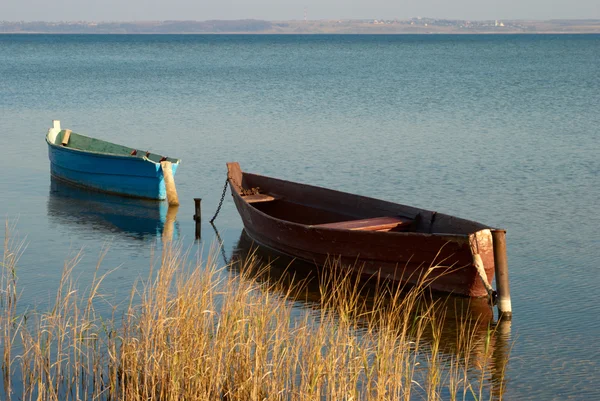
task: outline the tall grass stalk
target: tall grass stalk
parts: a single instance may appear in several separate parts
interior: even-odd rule
[[[292,400],[340,400],[453,399],[498,399],[487,382],[490,350],[494,348],[491,331],[488,341],[469,323],[460,322],[453,350],[447,350],[442,339],[444,318],[437,303],[425,302],[426,287],[422,285],[407,292],[381,282],[365,297],[365,287],[333,260],[320,279],[320,300],[310,308],[294,308],[294,302],[304,291],[303,281],[284,285],[282,280],[261,280],[268,272],[268,266],[259,266],[253,257],[239,262],[237,268],[221,267],[211,258],[202,263],[191,263],[179,244],[165,243],[156,269],[132,288],[129,303],[122,306],[119,315],[103,316],[95,308],[103,299],[100,290],[105,275],[96,275],[86,291],[79,291],[80,285],[73,280],[73,270],[82,255],[77,255],[66,263],[54,303],[49,311],[33,313],[27,324],[17,324],[6,330],[6,323],[15,319],[16,284],[14,251],[5,246],[2,283],[2,302],[4,391],[7,397],[29,400]],[[11,353],[16,337],[20,342],[20,354],[14,357]],[[17,397],[11,381],[14,377],[23,385]]]
[[[0,318],[1,336],[0,343],[2,346],[2,368],[3,384],[7,400],[11,400],[13,391],[13,371],[12,367],[13,361],[12,349],[16,334],[20,326],[22,319],[20,319],[16,312],[18,298],[17,289],[17,277],[16,270],[18,261],[25,248],[25,241],[20,242],[11,237],[10,233],[15,230],[16,222],[11,223],[7,220],[5,223],[5,230],[2,265],[0,267]]]

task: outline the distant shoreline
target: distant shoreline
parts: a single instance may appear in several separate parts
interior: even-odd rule
[[[361,33],[282,33],[242,32],[180,32],[158,33],[118,33],[104,32],[98,33],[80,32],[35,32],[0,32],[0,36],[17,35],[25,36],[32,35],[55,35],[59,36],[78,35],[101,36],[105,35],[126,36],[144,35],[149,36],[191,35],[202,36],[238,35],[269,36],[366,36],[411,36],[419,35],[423,36],[446,35],[464,36],[475,35],[495,36],[528,35],[600,35],[600,32],[554,32],[550,31],[538,32],[504,32],[500,33],[494,32],[466,32],[462,33],[456,32],[437,32],[415,33],[406,32],[394,33],[371,33],[367,32]]]
[[[497,20],[475,21],[424,18],[411,18],[413,19],[367,20],[309,20],[305,21],[227,20],[197,21],[151,21],[129,22],[93,22],[83,21],[61,22],[20,22],[0,21],[0,34],[255,34],[259,35],[286,34],[290,35],[323,34],[444,34],[600,34],[600,20],[554,20],[542,21],[520,20]]]

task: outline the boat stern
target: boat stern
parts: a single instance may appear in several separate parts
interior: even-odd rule
[[[239,194],[242,187],[243,189],[243,175],[242,171],[238,162],[227,162],[228,175],[228,179],[231,186],[232,190]]]

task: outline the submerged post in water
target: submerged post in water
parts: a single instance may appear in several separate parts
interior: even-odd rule
[[[177,193],[173,176],[172,167],[172,162],[167,161],[160,162],[163,173],[169,206],[179,206],[178,196]]]
[[[496,282],[496,287],[498,296],[497,305],[498,305],[499,319],[511,320],[512,316],[512,311],[510,293],[507,258],[506,251],[506,231],[497,229],[492,231],[492,233],[494,252],[494,258]]]
[[[195,226],[195,238],[200,240],[201,234],[201,198],[194,198],[195,206],[195,213],[193,217],[196,223]]]

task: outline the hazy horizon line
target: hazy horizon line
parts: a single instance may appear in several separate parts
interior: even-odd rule
[[[8,22],[12,23],[27,22],[57,23],[74,22],[111,23],[117,22],[120,23],[133,22],[137,23],[152,22],[196,22],[219,21],[259,21],[278,22],[289,21],[300,22],[304,21],[308,22],[323,21],[371,21],[375,20],[390,21],[395,20],[399,21],[414,20],[437,20],[460,21],[532,21],[538,22],[555,21],[600,21],[600,18],[559,18],[543,19],[521,18],[500,18],[478,19],[440,17],[416,16],[418,17],[396,18],[398,17],[388,18],[372,18],[368,17],[362,18],[338,18],[294,19],[275,19],[253,18],[233,18],[229,19],[225,18],[197,19],[139,19],[90,20],[86,19],[70,20],[4,20],[0,19],[0,22]]]

